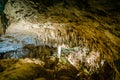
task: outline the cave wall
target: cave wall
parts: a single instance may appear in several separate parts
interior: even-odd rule
[[[92,75],[101,73],[101,75],[104,74],[104,67],[106,71],[111,71],[111,74],[119,72],[116,68],[114,62],[115,61],[119,59],[120,40],[119,37],[120,32],[116,30],[117,25],[119,28],[119,15],[112,16],[111,17],[112,13],[111,11],[111,15],[105,10],[110,6],[106,7],[105,7],[108,0],[105,1],[101,0],[96,0],[92,1],[88,0],[88,4],[91,6],[86,9],[85,8],[83,2],[87,0],[78,1],[80,0],[61,0],[63,1],[57,0],[39,0],[41,1],[35,0],[8,0],[8,2],[5,7],[4,11],[9,21],[9,24],[5,35],[0,36],[0,54],[6,54],[4,58],[18,58],[16,59],[28,57],[29,58],[38,58],[44,60],[45,60],[45,67],[49,68],[51,72],[52,70],[51,66],[56,66],[57,70],[59,65],[61,69],[59,70],[57,74],[57,78],[59,78],[59,76],[63,76],[62,72],[68,71],[66,72],[69,74],[63,74],[68,76],[67,77],[72,80],[76,79],[77,75],[78,79],[85,78],[88,80]],[[51,56],[54,58],[53,63],[56,59],[57,55],[57,48],[58,46],[62,46],[62,55],[57,65],[52,65],[52,61]],[[10,75],[8,74],[6,70],[2,75],[4,79],[6,78],[4,74]],[[72,69],[68,70],[63,68],[66,67],[71,67],[72,65]],[[71,73],[75,71],[79,71],[79,74],[78,72],[73,75],[74,74]],[[36,59],[30,60],[28,59],[30,63]],[[107,68],[109,64],[109,69],[106,68],[106,62],[107,63]],[[72,74],[72,78],[68,77]],[[106,76],[103,78],[106,79]],[[70,64],[68,65],[66,66],[66,64]],[[42,47],[39,46],[44,46]],[[31,68],[30,71],[31,73]],[[70,74],[68,73],[71,72]],[[107,74],[110,72],[106,73]],[[25,78],[26,80],[26,75]]]

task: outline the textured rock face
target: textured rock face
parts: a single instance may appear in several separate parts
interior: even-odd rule
[[[0,35],[4,34],[3,33],[1,21],[0,22]],[[1,20],[1,16],[0,18]]]
[[[14,1],[8,0],[8,3],[7,1],[6,7],[4,11],[5,12],[7,16],[10,21],[16,21],[14,22],[24,19],[26,19],[26,17],[29,17],[34,15],[32,14],[37,15],[34,13],[36,13],[35,9],[32,8],[32,4],[33,6],[35,5],[30,2],[26,0],[19,0],[21,1],[16,0]]]
[[[43,60],[47,60],[50,56],[56,56],[57,52],[55,49],[59,46],[62,46],[61,53],[62,51],[62,58],[60,58],[60,62],[58,65],[61,63],[65,62],[65,64],[69,63],[76,69],[84,72],[88,74],[86,75],[90,75],[93,73],[98,71],[104,66],[104,62],[106,62],[112,66],[114,66],[113,61],[119,59],[119,55],[118,57],[120,47],[119,30],[117,32],[116,28],[118,23],[119,26],[119,18],[114,17],[116,16],[110,17],[112,15],[102,9],[98,9],[94,8],[89,10],[89,11],[82,10],[77,7],[72,7],[72,5],[65,5],[63,2],[59,3],[55,4],[57,5],[46,6],[41,2],[39,3],[35,1],[29,0],[8,0],[7,4],[6,4],[4,12],[9,20],[9,25],[6,31],[6,34],[1,36],[0,39],[0,54],[6,53],[5,58],[17,58],[32,57],[39,58]],[[77,74],[80,75],[82,74]]]
[[[10,24],[6,31],[6,35],[4,36],[11,36],[15,39],[12,40],[17,40],[22,43],[21,44],[21,45],[32,44],[39,46],[40,45],[45,45],[49,46],[56,47],[59,45],[66,45],[64,46],[68,48],[71,47],[78,47],[78,46],[82,47],[86,47],[90,50],[89,51],[85,53],[87,53],[92,51],[93,49],[96,53],[98,50],[98,52],[102,49],[98,48],[94,49],[96,46],[97,48],[97,44],[101,46],[99,47],[105,46],[105,49],[107,46],[102,44],[105,43],[101,41],[105,39],[105,36],[109,37],[106,34],[104,37],[104,32],[101,30],[103,29],[99,30],[96,28],[102,28],[98,26],[102,26],[99,20],[97,23],[97,20],[91,13],[87,14],[83,11],[80,12],[79,10],[73,7],[74,8],[67,8],[69,9],[64,8],[62,3],[59,5],[57,5],[52,8],[47,8],[46,10],[48,11],[41,13],[37,12],[39,11],[35,8],[37,5],[37,3],[31,1],[25,0],[16,1],[18,0],[13,1],[9,0],[5,7],[5,11],[4,11],[6,14]],[[112,45],[116,45],[117,42],[118,44],[119,39],[116,38],[117,40],[109,44],[106,45],[110,46]],[[117,48],[110,48],[116,53]],[[38,6],[42,8],[45,7],[43,6],[45,5]],[[92,19],[96,22],[90,22],[90,21]],[[102,24],[106,27],[107,27],[106,24]],[[105,41],[108,42],[110,41],[106,39]],[[94,34],[98,34],[99,35],[94,35]],[[101,51],[101,53],[103,52],[105,51]],[[102,38],[99,37],[103,36],[102,37]],[[107,51],[106,49],[105,53]],[[80,16],[83,15],[85,16]],[[87,35],[90,34],[92,35]],[[93,42],[92,40],[93,37]],[[97,15],[96,16],[97,18]],[[104,29],[104,26],[103,28]]]

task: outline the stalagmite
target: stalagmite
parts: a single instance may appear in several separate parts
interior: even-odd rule
[[[61,55],[61,47],[62,46],[58,45],[57,50],[58,53],[57,56],[59,59]]]

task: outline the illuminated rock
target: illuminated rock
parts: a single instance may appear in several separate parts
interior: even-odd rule
[[[55,5],[51,7],[45,7],[47,8],[45,12],[39,13],[39,11],[35,8],[34,8],[38,3],[26,0],[22,0],[13,2],[10,1],[12,0],[8,0],[5,10],[6,15],[9,20],[9,25],[4,36],[1,37],[1,41],[2,40],[0,44],[2,47],[0,47],[2,54],[2,51],[8,52],[11,51],[18,50],[24,50],[23,48],[27,45],[32,45],[31,49],[35,49],[33,54],[36,54],[38,49],[38,54],[40,50],[35,47],[42,46],[46,46],[50,48],[58,48],[57,55],[58,59],[62,54],[63,60],[60,59],[60,61],[67,62],[74,66],[78,70],[82,68],[87,74],[93,73],[91,72],[96,72],[103,66],[105,62],[112,66],[114,65],[113,61],[119,59],[119,52],[120,44],[119,46],[120,39],[116,35],[120,35],[115,32],[116,23],[112,23],[112,20],[114,17],[112,19],[102,13],[109,14],[103,10],[99,9],[92,9],[91,12],[82,10],[77,9],[79,8],[71,7],[64,7],[62,3],[58,4],[60,5]],[[95,11],[100,11],[100,13],[96,14],[98,13]],[[11,38],[8,37],[12,37],[12,41],[11,43]],[[42,8],[44,7],[42,6],[38,6]],[[6,45],[8,49],[6,51]],[[13,46],[15,46],[14,50],[13,50]],[[8,40],[3,40],[3,39],[7,39]],[[115,17],[115,21],[117,21],[116,19]],[[3,42],[5,43],[7,44],[3,44]],[[50,51],[46,52],[49,53]]]

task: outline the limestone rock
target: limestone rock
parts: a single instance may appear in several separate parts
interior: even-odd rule
[[[31,69],[26,70],[25,68],[25,71],[30,72],[41,74],[38,72],[44,69],[42,76],[34,77],[35,78],[40,78],[44,77],[47,79],[52,78],[51,80],[53,80],[53,78],[62,79],[69,79],[74,80],[78,77],[80,79],[81,77],[90,80],[94,74],[94,73],[98,74],[103,72],[100,72],[105,70],[104,68],[109,65],[110,69],[112,73],[116,72],[117,76],[119,74],[119,70],[117,70],[115,66],[114,61],[120,59],[119,53],[120,51],[120,47],[119,28],[117,28],[119,25],[119,14],[116,12],[113,13],[116,15],[112,16],[112,11],[111,13],[102,7],[97,8],[96,5],[92,5],[90,9],[90,10],[79,9],[79,7],[71,5],[68,5],[74,3],[75,5],[74,0],[73,0],[67,5],[65,6],[63,2],[52,5],[46,6],[49,2],[43,4],[41,3],[42,1],[39,3],[35,1],[29,0],[8,0],[8,3],[6,4],[4,12],[5,12],[7,17],[9,20],[9,25],[6,31],[6,34],[1,36],[0,39],[0,54],[6,53],[8,54],[4,56],[11,57],[11,55],[15,58],[26,58],[24,57],[33,58],[38,58],[44,61],[45,61],[45,63],[44,68],[38,67],[41,70],[37,71],[36,68],[35,68],[35,72],[30,68],[33,67],[34,69],[36,63],[41,64],[37,61],[40,61],[26,59],[22,61],[23,62],[21,63]],[[56,50],[58,46],[61,46],[61,55],[62,57],[58,60],[53,56],[56,56],[57,52]],[[1,78],[3,80],[7,74],[10,78],[16,73],[14,73],[10,75],[9,73],[4,73],[12,69],[9,68],[9,69],[2,73],[3,79]],[[25,73],[19,76],[21,77],[25,75],[30,77],[30,75],[33,76],[33,73],[29,75]],[[23,65],[22,65],[15,67],[17,71],[22,66],[23,67]],[[50,74],[47,78],[43,74]],[[41,11],[40,12],[41,9],[39,8],[46,9]],[[28,63],[23,63],[25,61],[30,62]],[[19,65],[19,63],[18,63],[14,65]],[[30,63],[32,63],[30,65],[26,65]],[[112,66],[113,70],[112,72],[111,68]],[[21,71],[24,71],[22,67]],[[92,0],[91,2],[90,6],[92,4]],[[104,0],[103,3],[105,3]],[[90,78],[88,77],[91,76]]]

